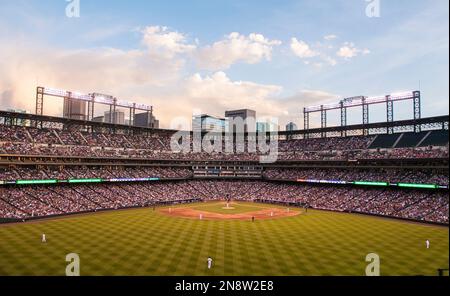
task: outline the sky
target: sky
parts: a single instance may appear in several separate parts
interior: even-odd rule
[[[424,117],[448,114],[449,100],[449,2],[445,0],[305,0],[289,1],[262,0],[124,1],[100,0],[0,0],[0,109],[14,108],[34,111],[36,86],[42,86],[87,93],[100,92],[125,100],[154,106],[155,113],[163,128],[178,128],[189,123],[193,114],[204,113],[223,117],[225,110],[247,108],[256,110],[258,118],[275,117],[282,126],[291,121],[303,128],[302,107],[337,102],[344,98],[362,95],[375,96],[413,90],[422,91],[422,113]],[[400,102],[395,105],[395,120],[412,118],[412,102]],[[62,100],[45,98],[44,112],[49,115],[62,116]],[[371,122],[385,121],[385,106],[376,106],[371,109]],[[361,109],[349,110],[349,124],[361,122]],[[338,125],[338,111],[328,115],[330,125]],[[319,116],[312,116],[311,127],[319,126]]]

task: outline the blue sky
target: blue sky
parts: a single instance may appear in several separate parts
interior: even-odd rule
[[[225,109],[247,107],[256,109],[258,114],[279,117],[281,124],[293,120],[301,126],[301,108],[307,105],[335,101],[343,97],[359,95],[381,95],[399,91],[419,89],[423,92],[423,116],[448,114],[449,80],[448,39],[449,8],[447,0],[398,0],[394,1],[380,0],[380,17],[366,17],[366,0],[292,1],[132,1],[80,0],[80,18],[68,18],[64,12],[68,4],[65,0],[17,1],[0,0],[0,108],[17,107],[34,110],[34,89],[38,84],[59,88],[89,92],[100,91],[143,103],[153,104],[165,128],[178,116],[188,117],[197,110],[221,116]],[[396,119],[409,118],[412,107],[400,102]],[[385,119],[381,108],[373,108],[372,122]],[[49,106],[48,113],[59,114],[61,106]],[[350,121],[358,122],[359,116],[356,110]]]

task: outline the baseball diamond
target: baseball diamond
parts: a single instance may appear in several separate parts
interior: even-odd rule
[[[448,262],[448,227],[443,227],[361,215],[314,210],[305,211],[300,208],[291,208],[291,215],[269,219],[257,218],[253,223],[249,216],[255,213],[273,211],[279,215],[288,213],[285,206],[243,202],[233,202],[236,212],[231,214],[222,209],[224,202],[213,202],[176,205],[153,208],[130,209],[41,220],[0,226],[0,252],[2,260],[0,275],[64,275],[66,253],[77,253],[80,257],[81,275],[354,275],[365,276],[366,254],[377,253],[381,259],[381,275],[435,275],[437,268],[446,266]],[[200,209],[207,216],[209,212],[214,219],[201,220],[182,216],[185,212],[197,213]],[[204,262],[209,256],[214,259],[214,268],[208,270]],[[432,247],[427,251],[423,245],[426,238],[432,242]],[[39,237],[45,232],[48,243],[42,244]],[[232,219],[231,215],[238,215],[240,219]],[[174,211],[168,213],[169,207]]]

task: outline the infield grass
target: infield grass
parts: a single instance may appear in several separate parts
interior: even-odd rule
[[[230,209],[225,209],[226,205],[226,202],[205,202],[207,203],[198,204],[191,207],[196,210],[211,212],[223,214],[238,214],[250,212],[254,212],[262,210],[268,208],[273,208],[278,206],[274,206],[265,204],[258,204],[245,202],[241,202],[237,203],[233,202],[229,204]]]
[[[381,259],[381,275],[437,275],[437,268],[448,268],[449,252],[449,228],[358,215],[309,210],[307,214],[286,218],[256,221],[218,220],[213,221],[188,219],[173,217],[146,208],[98,213],[20,224],[0,225],[0,275],[64,275],[66,266],[65,258],[67,253],[78,253],[81,260],[81,275],[364,275],[366,265],[365,258],[368,253],[377,253]],[[237,211],[254,211],[254,207],[275,207],[270,205],[239,203],[233,205]],[[224,204],[211,203],[188,205],[192,207],[220,211]],[[214,268],[207,271],[206,260],[209,255],[214,259]],[[431,240],[431,249],[425,249],[425,239]],[[48,243],[41,243],[42,232],[46,234]]]

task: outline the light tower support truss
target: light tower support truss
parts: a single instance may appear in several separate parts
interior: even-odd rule
[[[414,91],[413,94],[413,104],[414,120],[420,120],[421,118],[421,96],[419,91]],[[415,124],[415,132],[421,132],[421,127],[419,124]]]
[[[308,130],[310,129],[309,126],[309,112],[306,111],[306,108],[303,109],[304,115],[304,130]],[[305,138],[308,138],[308,134],[305,134]]]
[[[36,94],[36,115],[44,115],[44,97],[47,96],[85,102],[87,103],[87,121],[93,121],[95,109],[95,104],[109,105],[111,121],[115,122],[116,113],[115,112],[117,108],[125,108],[129,110],[130,117],[129,124],[130,126],[134,124],[134,116],[137,110],[146,112],[152,116],[153,114],[153,107],[144,104],[132,103],[118,99],[112,96],[99,93],[92,93],[86,94],[44,87],[37,87]]]
[[[327,110],[322,107],[324,106],[321,106],[321,128],[323,129],[327,127]],[[326,137],[326,133],[322,133],[322,137]]]
[[[342,127],[347,126],[347,108],[345,107],[344,106],[343,102],[340,102],[340,107],[341,121],[341,125]],[[343,137],[347,135],[346,131],[342,131],[341,134],[342,138]]]
[[[394,120],[394,105],[392,100],[391,100],[389,95],[387,95],[386,98],[386,115],[387,121],[388,123],[392,123]],[[388,134],[393,134],[394,131],[392,126],[388,125]]]
[[[362,107],[362,122],[363,126],[369,125],[369,120],[370,116],[369,111],[369,106],[377,104],[386,104],[386,122],[390,123],[394,121],[394,103],[400,101],[406,101],[408,100],[413,102],[413,119],[418,121],[421,117],[421,96],[420,91],[408,91],[410,92],[395,93],[390,95],[373,97],[359,96],[343,99],[340,102],[332,104],[322,105],[307,107],[303,109],[304,121],[304,128],[306,131],[305,138],[308,138],[308,132],[310,129],[310,114],[312,113],[321,112],[321,127],[323,128],[327,127],[327,111],[340,109],[341,119],[341,126],[347,126],[347,108]],[[388,133],[393,133],[393,131],[389,124],[387,129]],[[367,135],[369,131],[367,128],[363,128],[363,134]],[[420,132],[420,125],[415,125],[415,131]]]
[[[369,123],[369,106],[366,102],[365,98],[363,98],[362,101],[363,102],[362,107],[362,115],[363,113],[362,121],[364,126],[367,126]],[[368,129],[366,128],[364,128],[363,133],[364,135],[368,135]]]

